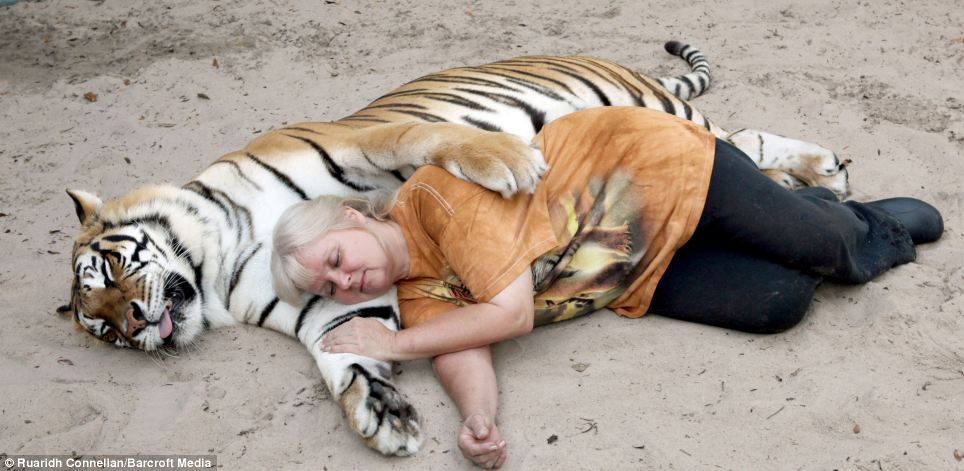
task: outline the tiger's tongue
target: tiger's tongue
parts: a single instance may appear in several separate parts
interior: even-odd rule
[[[164,310],[159,326],[160,332],[160,338],[165,339],[170,336],[173,329],[172,321],[170,317],[170,308]]]

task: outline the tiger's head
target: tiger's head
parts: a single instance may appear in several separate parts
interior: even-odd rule
[[[60,310],[71,314],[79,326],[95,337],[118,346],[139,348],[146,351],[187,346],[195,341],[204,328],[199,280],[201,274],[197,222],[189,219],[191,208],[179,203],[175,195],[181,190],[171,187],[147,187],[106,203],[93,194],[82,191],[68,190],[81,224],[81,232],[75,239],[71,258],[73,275],[70,305]]]

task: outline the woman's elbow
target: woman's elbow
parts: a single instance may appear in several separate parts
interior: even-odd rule
[[[495,308],[494,316],[490,319],[497,325],[500,332],[496,341],[520,336],[531,332],[534,326],[534,306],[531,298],[522,301],[518,300],[514,300],[504,303],[494,302],[490,304]]]
[[[530,316],[527,321],[521,328],[518,335],[519,336],[525,335],[529,333],[533,330],[534,326],[534,319]]]
[[[515,328],[513,337],[524,335],[530,333],[534,327],[534,311],[531,306],[527,308],[523,308],[520,312],[516,312],[514,326]]]

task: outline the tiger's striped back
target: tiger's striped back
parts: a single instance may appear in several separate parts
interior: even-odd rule
[[[357,126],[364,126],[402,121],[449,122],[463,124],[491,131],[504,131],[529,139],[539,132],[543,125],[573,111],[600,106],[639,106],[661,110],[702,125],[718,136],[725,134],[684,100],[700,94],[708,88],[711,78],[708,64],[700,52],[688,46],[674,47],[672,53],[688,55],[693,72],[677,77],[652,79],[608,60],[579,56],[564,57],[542,56],[526,56],[479,66],[454,68],[418,78],[379,98],[361,110],[336,122]]]

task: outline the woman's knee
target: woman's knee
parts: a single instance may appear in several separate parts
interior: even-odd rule
[[[744,330],[752,333],[767,334],[774,334],[788,330],[800,323],[809,310],[815,288],[820,280],[816,278],[805,277],[798,280],[790,285],[772,293],[772,295],[762,301],[754,310],[754,314],[750,316]]]
[[[757,318],[755,323],[747,331],[751,333],[766,334],[774,334],[783,332],[795,326],[802,320],[808,309],[793,309],[791,310],[781,310],[778,312],[768,312]]]

